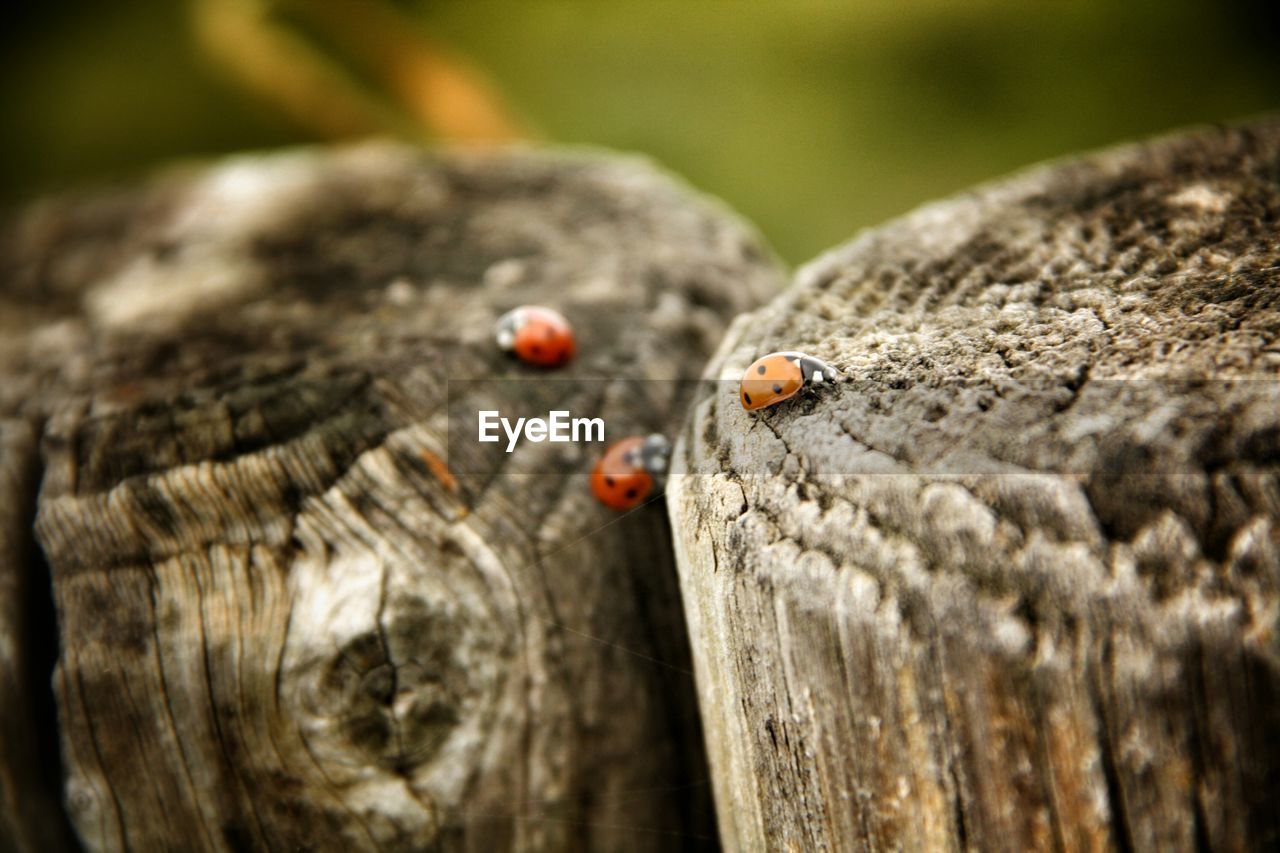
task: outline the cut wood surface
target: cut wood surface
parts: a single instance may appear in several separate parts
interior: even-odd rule
[[[638,849],[708,846],[715,832],[665,512],[654,504],[621,518],[593,502],[586,480],[594,448],[524,443],[495,471],[450,467],[446,403],[476,410],[498,393],[465,377],[509,377],[505,392],[589,408],[615,428],[675,430],[685,412],[684,385],[658,382],[643,400],[599,380],[696,378],[732,316],[757,304],[782,282],[772,259],[745,227],[637,160],[523,152],[435,156],[385,144],[242,158],[133,187],[36,203],[0,228],[0,491],[0,685],[0,847],[35,844],[37,812],[14,798],[34,749],[56,725],[65,775],[65,807],[83,845],[91,850]],[[554,378],[505,358],[490,339],[495,318],[520,303],[553,304],[576,325],[580,357]],[[21,646],[10,589],[17,581],[54,591],[59,641],[56,669],[27,678],[14,661],[40,661],[50,651]],[[52,674],[58,717],[42,716],[39,692]]]
[[[1212,129],[1045,167],[934,205],[871,232],[806,266],[789,292],[736,322],[708,371],[724,381],[699,402],[678,446],[668,495],[723,843],[735,850],[1276,849],[1280,841],[1280,379],[1280,122]],[[840,386],[751,415],[737,401],[737,379],[754,358],[774,350],[804,350],[843,371]]]

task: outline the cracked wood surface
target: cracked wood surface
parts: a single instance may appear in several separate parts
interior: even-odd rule
[[[71,829],[57,804],[59,783],[57,763],[43,760],[42,752],[56,751],[56,731],[37,727],[37,719],[52,712],[52,696],[45,684],[56,641],[48,619],[40,618],[49,611],[51,591],[33,566],[38,557],[31,540],[36,484],[36,430],[24,420],[0,418],[0,850],[59,850],[71,845]]]
[[[1280,843],[1280,425],[1280,122],[1190,134],[1051,165],[919,210],[818,259],[774,302],[736,321],[707,374],[725,381],[700,400],[677,448],[668,496],[723,843],[737,850],[1275,849]],[[736,400],[742,369],[765,352],[795,348],[830,362],[848,378],[841,386],[752,416]]]
[[[658,504],[619,519],[592,501],[586,480],[593,449],[525,443],[497,470],[450,470],[446,401],[464,411],[497,401],[492,385],[446,382],[478,375],[526,380],[500,386],[510,395],[550,395],[571,409],[599,399],[610,430],[675,429],[689,385],[659,383],[641,400],[593,377],[648,379],[697,376],[731,316],[756,304],[781,282],[772,258],[740,224],[636,160],[516,152],[432,157],[406,148],[378,146],[242,158],[132,188],[37,203],[0,229],[0,413],[4,454],[0,489],[18,501],[0,517],[0,592],[16,579],[53,585],[61,646],[54,675],[67,811],[87,849],[636,849],[707,846],[715,833],[666,516]],[[525,302],[554,304],[576,324],[580,357],[551,382],[496,352],[490,328],[501,312]],[[13,757],[39,741],[25,712],[39,698],[7,691],[0,716],[0,847],[33,843],[12,798]],[[0,608],[0,678],[8,690],[16,654],[8,595]]]

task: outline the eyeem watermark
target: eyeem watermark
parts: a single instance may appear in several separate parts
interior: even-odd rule
[[[1260,466],[1280,454],[1280,381],[1271,378],[1225,379],[1092,379],[978,375],[948,382],[866,379],[848,375],[820,395],[801,395],[755,411],[745,409],[740,378],[643,380],[624,378],[484,377],[449,382],[447,389],[447,443],[443,455],[453,475],[561,474],[582,471],[614,440],[657,432],[674,439],[682,412],[692,412],[703,428],[689,431],[690,450],[680,465],[681,474],[722,476],[726,465],[747,465],[746,458],[759,459],[757,470],[735,466],[734,473],[779,476],[776,461],[782,451],[797,461],[805,475],[972,477],[1073,476],[1088,486],[1090,496],[1117,493],[1130,478],[1184,476],[1191,459],[1239,459]]]
[[[507,438],[506,453],[512,453],[522,437],[527,440],[536,443],[547,441],[558,443],[571,442],[603,442],[605,438],[605,426],[603,418],[573,418],[568,410],[555,410],[548,412],[547,418],[517,418],[514,422],[504,417],[496,410],[480,410],[478,414],[478,441],[485,443],[495,443],[501,440],[499,429]]]

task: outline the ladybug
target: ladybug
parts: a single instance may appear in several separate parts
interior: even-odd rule
[[[670,453],[670,445],[666,438],[658,433],[646,437],[632,436],[621,440],[612,445],[595,465],[591,477],[591,489],[596,498],[607,507],[622,512],[636,507],[649,496],[665,474]]]
[[[772,406],[791,398],[803,389],[835,381],[838,375],[834,368],[818,359],[800,352],[787,351],[768,354],[754,361],[744,373],[740,385],[740,398],[744,409],[752,411]]]
[[[570,361],[575,356],[576,344],[572,329],[566,318],[554,309],[538,306],[520,306],[502,315],[496,323],[495,336],[498,346],[505,351],[512,352],[524,362],[542,367],[558,367]]]

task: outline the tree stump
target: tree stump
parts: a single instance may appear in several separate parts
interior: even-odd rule
[[[0,831],[13,847],[51,836],[24,825],[41,817],[13,796],[32,764],[14,761],[59,732],[67,814],[87,849],[653,849],[714,843],[714,826],[665,512],[651,505],[620,519],[593,501],[587,483],[592,449],[524,443],[496,470],[459,470],[448,456],[449,406],[472,411],[497,392],[467,377],[507,377],[507,392],[592,406],[609,424],[674,430],[686,408],[679,383],[662,383],[643,401],[618,392],[622,380],[697,377],[731,316],[756,304],[782,281],[773,260],[746,228],[636,160],[513,152],[435,157],[391,145],[242,158],[132,188],[35,204],[0,230],[0,491],[0,682],[6,690],[0,722]],[[575,322],[580,356],[568,369],[549,375],[505,358],[490,337],[496,316],[519,303],[553,304]],[[20,647],[8,586],[53,587],[60,647],[54,676],[58,720],[39,715],[42,648]]]
[[[809,265],[786,294],[735,323],[707,375],[725,380],[698,402],[676,451],[668,496],[723,842],[735,850],[962,849],[1274,849],[1280,842],[1280,394],[1280,122],[1210,130],[1053,165],[931,206],[863,236]],[[752,359],[773,350],[801,350],[832,363],[845,377],[836,388],[751,415],[739,406],[736,382]]]

